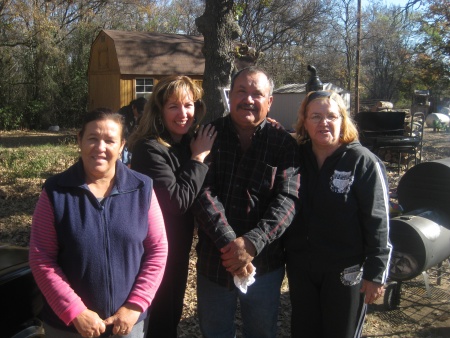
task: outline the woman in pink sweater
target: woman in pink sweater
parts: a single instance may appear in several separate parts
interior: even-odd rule
[[[81,154],[79,161],[67,170],[50,178],[46,181],[34,213],[30,241],[30,265],[35,279],[45,298],[45,304],[41,315],[47,338],[66,337],[92,337],[107,336],[144,337],[147,326],[147,311],[161,282],[167,258],[167,241],[163,219],[151,179],[128,168],[119,160],[124,144],[124,137],[121,116],[106,109],[98,109],[87,114],[78,137]]]

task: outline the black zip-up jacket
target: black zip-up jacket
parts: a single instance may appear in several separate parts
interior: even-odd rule
[[[299,212],[285,236],[288,264],[296,264],[302,259],[309,259],[311,264],[315,264],[325,270],[340,271],[356,264],[364,264],[363,279],[383,284],[386,281],[391,250],[388,229],[388,185],[384,165],[375,155],[356,141],[346,145],[343,145],[327,158],[320,171],[310,142],[300,146],[301,172],[301,183],[300,194],[301,206]]]

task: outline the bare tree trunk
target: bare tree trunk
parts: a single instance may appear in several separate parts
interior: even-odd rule
[[[206,0],[205,13],[195,21],[199,31],[204,35],[204,44],[203,53],[205,57],[205,68],[203,82],[203,87],[205,94],[204,99],[207,109],[206,123],[218,117],[223,116],[225,109],[221,97],[220,88],[229,87],[230,81],[230,76],[233,68],[234,58],[234,41],[241,33],[240,29],[234,19],[233,10],[233,0]]]

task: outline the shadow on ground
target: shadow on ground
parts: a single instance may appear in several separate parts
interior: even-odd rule
[[[0,146],[7,148],[17,148],[22,147],[43,145],[50,144],[68,144],[76,142],[76,135],[73,131],[64,132],[52,133],[49,132],[44,134],[40,133],[33,134],[29,132],[25,135],[18,133],[9,135],[5,133],[0,136]]]
[[[416,337],[439,338],[450,337],[450,280],[449,261],[443,261],[443,270],[439,270],[435,267],[428,270],[429,280],[429,290],[428,292],[422,275],[410,281],[403,282],[401,287],[400,300],[399,306],[391,310],[386,309],[389,308],[383,304],[387,300],[383,300],[373,305],[369,306],[367,320],[364,337]]]

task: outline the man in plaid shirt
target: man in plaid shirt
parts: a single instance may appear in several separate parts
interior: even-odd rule
[[[230,91],[230,114],[213,122],[218,134],[210,154],[205,162],[210,167],[202,189],[193,208],[199,227],[197,274],[198,313],[203,337],[235,337],[235,312],[239,298],[245,337],[276,337],[277,319],[281,284],[284,276],[284,254],[279,238],[290,224],[296,211],[300,179],[297,146],[293,137],[286,131],[272,126],[266,119],[272,102],[273,81],[262,69],[251,67],[239,71],[232,79]],[[255,282],[242,292],[234,285],[234,278],[245,278],[253,273],[256,268]]]

